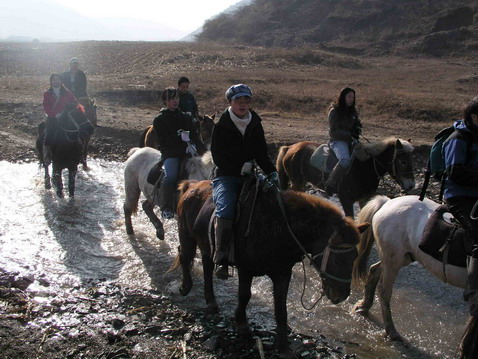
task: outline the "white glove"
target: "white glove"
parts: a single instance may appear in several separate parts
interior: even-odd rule
[[[189,138],[190,132],[188,131],[181,131],[180,134],[182,141],[187,142],[191,141],[190,140],[190,136]]]
[[[248,175],[252,173],[253,164],[250,162],[245,162],[242,167],[241,171],[241,175]]]

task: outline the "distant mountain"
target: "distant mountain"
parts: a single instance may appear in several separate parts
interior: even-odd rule
[[[408,52],[427,53],[433,55],[441,55],[478,50],[478,12],[476,0],[256,0],[230,14],[223,13],[205,23],[202,32],[197,35],[198,40],[207,40],[267,46],[291,46],[318,45],[328,49],[352,53],[372,53],[376,54]]]
[[[254,0],[243,0],[239,2],[227,8],[227,9],[220,13],[210,18],[209,20],[215,19],[217,17],[223,14],[233,14],[238,11],[238,10],[244,6],[251,4]],[[203,26],[202,26],[191,33],[180,39],[179,41],[189,42],[193,42],[196,41],[196,37],[203,31]]]
[[[163,41],[174,40],[184,36],[185,32],[163,25],[143,20],[128,18],[107,18],[97,19],[84,16],[51,0],[16,0],[2,3],[0,14],[0,39],[17,38],[33,38],[43,41],[101,40],[122,40],[133,41],[140,40]]]

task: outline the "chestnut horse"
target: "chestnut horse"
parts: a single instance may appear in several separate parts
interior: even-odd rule
[[[212,132],[214,125],[215,113],[211,116],[205,115],[204,117],[200,117],[194,122],[198,125],[199,137],[202,142],[206,148],[206,150],[210,150],[210,146],[211,142]],[[140,139],[139,147],[151,147],[157,149],[158,147],[158,142],[156,134],[153,131],[153,126],[149,125],[143,132]]]
[[[276,343],[281,357],[292,357],[287,338],[287,310],[286,305],[288,289],[294,264],[300,261],[306,255],[312,260],[315,267],[320,269],[324,294],[335,304],[340,303],[349,296],[353,263],[357,255],[356,248],[359,238],[359,231],[366,229],[368,224],[356,226],[353,220],[343,216],[339,208],[326,200],[304,193],[289,191],[279,192],[271,188],[268,192],[258,191],[253,210],[254,215],[244,214],[250,221],[250,226],[234,226],[234,241],[235,263],[238,269],[239,282],[238,305],[234,315],[239,334],[249,334],[249,328],[246,316],[246,308],[251,296],[251,286],[253,277],[267,275],[273,282],[275,314],[277,329]],[[214,264],[212,260],[208,231],[198,231],[194,226],[201,208],[211,195],[211,185],[209,181],[193,182],[188,181],[180,183],[180,197],[178,205],[178,230],[180,243],[179,252],[172,269],[182,266],[182,283],[179,290],[182,295],[187,295],[192,288],[191,267],[198,246],[201,252],[204,275],[204,295],[208,309],[212,312],[217,312],[218,308],[213,289],[213,272]]]
[[[409,142],[391,137],[376,143],[357,145],[352,164],[348,172],[344,175],[341,183],[338,187],[338,197],[346,215],[354,218],[353,203],[359,201],[359,205],[364,205],[376,192],[380,179],[388,172],[404,191],[409,191],[415,187],[411,154],[413,147]],[[319,143],[309,142],[300,142],[289,146],[282,146],[279,151],[276,164],[283,189],[289,188],[304,192],[306,183],[310,183],[323,190],[328,174],[310,165],[310,159],[315,150],[319,147]]]
[[[77,105],[76,107],[65,109],[58,120],[54,119],[54,126],[56,131],[55,142],[51,147],[52,153],[51,161],[53,165],[52,178],[53,183],[56,188],[56,193],[61,199],[63,196],[63,183],[61,174],[63,169],[67,168],[69,172],[69,179],[68,188],[70,198],[74,197],[75,187],[75,182],[78,164],[83,160],[84,146],[83,141],[91,136],[94,130],[93,126],[88,120],[82,105]],[[45,121],[38,126],[38,134],[36,142],[36,147],[39,160],[45,171],[45,188],[50,190],[51,186],[49,171],[49,163],[44,160],[43,145],[45,133]]]

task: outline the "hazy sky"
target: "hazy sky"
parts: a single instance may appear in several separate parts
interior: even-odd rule
[[[203,25],[204,21],[230,7],[241,0],[208,0],[204,1],[196,0],[182,0],[178,1],[170,0],[135,0],[131,1],[111,0],[56,0],[54,1],[66,7],[71,8],[89,17],[124,17],[144,19],[173,27],[184,32],[189,33]]]

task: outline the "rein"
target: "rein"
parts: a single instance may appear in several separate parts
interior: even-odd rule
[[[290,234],[302,252],[304,257],[308,259],[310,263],[320,275],[340,282],[347,283],[351,283],[351,278],[340,278],[326,272],[329,257],[331,253],[343,254],[354,250],[355,246],[346,244],[339,246],[334,246],[344,249],[333,249],[331,242],[337,235],[339,229],[335,230],[329,239],[325,249],[321,253],[317,254],[312,257],[306,250],[295,235],[290,226],[282,199],[280,195],[280,190],[274,186],[276,193],[277,200],[288,230]],[[305,310],[311,310],[320,300],[324,294],[323,292],[320,297],[313,305],[310,309],[307,309],[303,302],[303,298],[305,291],[305,285],[306,281],[305,268],[304,271],[304,281],[303,292],[301,296],[301,303]],[[315,264],[314,259],[320,256],[323,256],[320,268]]]
[[[67,114],[69,122],[72,123],[75,129],[71,130],[63,127],[59,121],[59,126],[61,130],[63,130],[65,134],[65,137],[70,143],[74,143],[78,141],[78,134],[76,137],[76,139],[72,140],[70,139],[69,134],[77,134],[80,132],[80,126],[84,125],[87,122],[85,121],[81,123],[79,125],[77,121],[72,115],[70,110]]]

